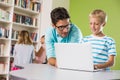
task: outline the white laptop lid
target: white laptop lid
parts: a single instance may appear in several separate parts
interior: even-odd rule
[[[56,59],[58,68],[70,69],[77,70],[93,71],[94,71],[93,62],[92,51],[91,44],[89,43],[81,43],[83,44],[79,43],[55,43],[55,45]]]

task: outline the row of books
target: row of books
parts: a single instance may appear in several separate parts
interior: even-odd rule
[[[9,12],[2,9],[0,9],[0,20],[4,20],[9,21],[10,13]]]
[[[20,31],[14,30],[12,30],[12,39],[18,39],[18,35]],[[33,41],[37,41],[37,36],[39,35],[35,32],[31,32],[30,35],[30,36]]]
[[[20,7],[29,9],[35,11],[40,12],[41,4],[37,1],[39,0],[15,0],[14,4],[17,6],[21,6]]]
[[[5,44],[4,43],[0,43],[0,56],[4,56],[4,52]]]
[[[0,2],[8,3],[10,1],[8,0],[0,0]]]
[[[0,26],[0,39],[1,37],[4,38],[8,38],[9,36],[9,29],[3,28],[5,27]]]
[[[24,24],[28,25],[37,26],[37,18],[34,18],[22,15],[14,13],[13,18],[13,22],[20,23],[20,24]]]
[[[18,37],[19,31],[13,30],[12,29],[12,34],[11,38],[14,39],[18,39]]]

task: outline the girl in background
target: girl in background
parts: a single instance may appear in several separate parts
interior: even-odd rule
[[[34,47],[31,39],[28,31],[23,30],[23,32],[22,30],[18,36],[18,41],[15,45],[13,53],[14,59],[14,65],[16,65],[27,64],[32,63],[33,59],[35,58]]]

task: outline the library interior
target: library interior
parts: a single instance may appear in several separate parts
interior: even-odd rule
[[[119,24],[120,18],[119,14],[120,12],[119,8],[120,6],[119,4],[120,2],[119,0],[112,1],[108,1],[100,0],[102,1],[90,0],[92,1],[82,0],[0,0],[0,80],[74,80],[72,79],[78,80],[82,79],[83,80],[120,80],[120,61],[119,63],[120,56],[119,51],[120,53],[120,42],[119,35],[118,35],[120,23]],[[88,16],[90,12],[94,9],[101,9],[105,11],[108,15],[108,21],[105,28],[104,32],[109,36],[112,36],[116,42],[116,53],[114,65],[110,68],[110,71],[98,71],[94,72],[88,71],[79,71],[75,70],[63,69],[53,66],[49,64],[45,49],[45,43],[46,31],[51,25],[53,26],[50,16],[51,11],[55,8],[57,8],[58,7],[63,7],[69,12],[70,16],[70,23],[74,22],[82,32],[83,37],[91,33],[89,29]],[[20,58],[29,59],[25,57],[28,56],[32,59],[29,60],[36,58],[29,64],[23,64],[15,65],[15,63],[19,63],[18,59]],[[25,54],[27,55],[22,57],[20,56],[15,58],[15,53],[18,53],[17,52],[22,54],[30,52],[29,53],[31,54]],[[67,26],[61,26],[65,28],[63,29],[67,30]],[[42,52],[46,54],[42,54],[42,57],[40,57]],[[26,47],[30,47],[29,48],[28,52]],[[26,60],[26,62],[31,62],[28,60]],[[108,6],[112,4],[112,7]],[[33,45],[31,46],[27,46],[31,44]],[[17,49],[20,48],[24,50]],[[22,44],[21,46],[18,44]],[[55,28],[56,29],[59,27]]]

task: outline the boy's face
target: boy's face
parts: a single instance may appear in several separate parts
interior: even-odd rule
[[[70,22],[69,21],[71,20],[67,19],[63,19],[65,20],[60,20],[55,24],[57,25],[54,25],[59,35],[64,38],[65,37],[68,35],[70,28]]]
[[[91,33],[92,31],[93,35],[97,35],[95,36],[102,34],[103,24],[104,23],[101,23],[99,19],[95,17],[90,17],[90,25]]]

